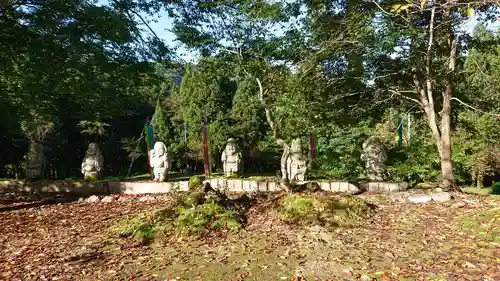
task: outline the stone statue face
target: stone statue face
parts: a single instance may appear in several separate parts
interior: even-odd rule
[[[291,142],[290,153],[293,154],[302,154],[302,150],[301,141],[298,137],[297,139],[295,139]]]
[[[87,154],[92,155],[94,155],[98,153],[99,149],[97,144],[95,143],[90,143],[87,150]]]
[[[158,155],[160,155],[160,156],[164,154],[164,150],[163,147],[158,147],[157,150]]]
[[[234,144],[232,143],[228,143],[226,146],[226,152],[230,155],[232,155],[236,153],[236,148]]]
[[[155,157],[160,157],[166,154],[166,149],[165,145],[161,142],[156,142],[154,146],[154,151]]]
[[[226,154],[229,155],[233,155],[237,153],[238,151],[238,147],[236,142],[237,141],[233,139],[229,139],[226,145],[225,150]]]
[[[375,137],[370,137],[364,144],[363,146],[365,153],[370,154],[376,154],[381,151],[383,150],[381,141],[377,138]]]

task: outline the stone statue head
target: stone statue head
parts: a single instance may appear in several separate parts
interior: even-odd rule
[[[99,153],[99,147],[97,143],[91,143],[88,145],[87,154],[90,155],[95,155]]]
[[[155,142],[154,147],[153,149],[156,157],[160,157],[164,155],[167,151],[166,145],[162,142]]]
[[[228,155],[232,155],[238,152],[238,145],[236,139],[232,138],[229,138],[227,141],[226,148],[225,146],[225,151]]]
[[[295,138],[297,139],[292,140],[290,149],[290,153],[295,154],[302,154],[302,146],[301,139],[299,138]]]
[[[382,143],[378,137],[372,136],[371,135],[363,144],[363,151],[368,154],[375,153],[375,154],[381,151],[383,151],[383,147]]]

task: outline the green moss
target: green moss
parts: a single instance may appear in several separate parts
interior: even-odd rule
[[[241,228],[241,224],[237,220],[237,215],[235,211],[227,210],[224,207],[213,201],[210,201],[203,204],[186,208],[186,207],[181,206],[177,208],[177,215],[172,222],[173,230],[181,232],[194,233],[199,233],[206,230],[226,228],[227,229],[233,230]]]
[[[299,195],[288,195],[279,202],[277,206],[277,210],[283,220],[300,224],[318,224],[328,226],[350,226],[355,225],[364,218],[373,214],[375,206],[356,197],[352,196],[347,196],[336,198],[330,198],[322,199],[309,196]]]
[[[188,184],[190,190],[194,190],[200,187],[203,183],[202,177],[201,177],[197,175],[195,176],[190,177]]]
[[[145,214],[136,217],[126,218],[119,221],[112,227],[113,232],[114,232],[121,236],[139,238],[145,240],[149,240],[153,237],[155,230],[150,218],[149,219]]]
[[[240,229],[242,225],[239,220],[239,213],[235,210],[226,207],[215,200],[205,200],[205,194],[202,192],[192,192],[182,196],[177,200],[164,208],[151,213],[144,213],[134,217],[122,219],[112,226],[112,231],[120,236],[149,239],[158,234],[180,233],[187,234],[198,234],[209,231],[221,229],[236,230]]]

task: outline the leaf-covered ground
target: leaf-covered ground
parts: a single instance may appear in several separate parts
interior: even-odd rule
[[[269,209],[269,200],[262,199],[250,209],[246,228],[238,233],[218,233],[199,238],[173,236],[164,238],[148,245],[133,239],[117,237],[109,228],[122,217],[160,208],[166,204],[165,200],[99,203],[64,203],[0,212],[0,280],[358,280],[500,280],[500,197],[461,195],[451,202],[417,205],[404,202],[399,195],[386,196],[366,196],[366,199],[378,205],[376,214],[359,227],[328,229],[317,226],[296,226],[280,221]]]

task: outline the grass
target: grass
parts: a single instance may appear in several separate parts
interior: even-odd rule
[[[477,195],[500,195],[500,188],[498,187],[486,187],[480,188],[469,186],[467,187],[462,187],[461,190],[465,193]]]
[[[473,214],[460,216],[457,218],[458,222],[463,230],[479,237],[483,240],[489,241],[491,242],[500,243],[500,207],[490,209],[481,211]]]

